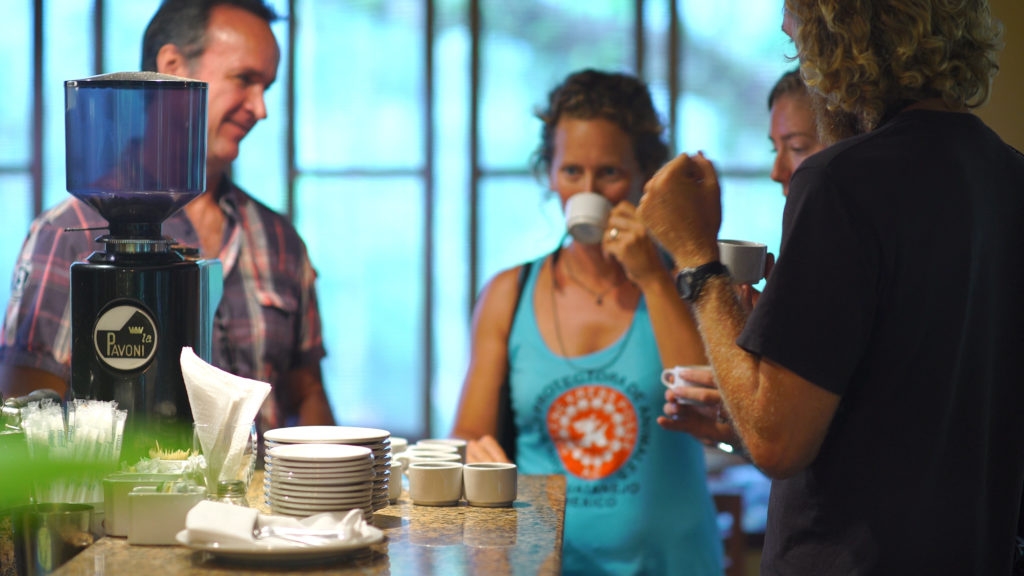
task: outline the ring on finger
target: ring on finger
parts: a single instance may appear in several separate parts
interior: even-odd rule
[[[619,232],[618,228],[614,227],[610,229],[609,233],[609,237],[611,240],[615,240],[618,236]]]

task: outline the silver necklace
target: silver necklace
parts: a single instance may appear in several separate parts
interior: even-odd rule
[[[557,263],[560,251],[559,247],[552,256],[551,276],[552,280],[550,293],[556,339],[562,359],[573,369],[579,371],[603,371],[617,362],[624,351],[633,331],[633,321],[631,321],[624,338],[617,344],[618,348],[612,358],[598,367],[587,367],[578,365],[572,361],[566,351],[561,332],[558,314],[556,292],[558,285],[556,274]]]
[[[619,287],[623,282],[623,278],[619,278],[613,285],[601,292],[595,290],[588,286],[577,277],[570,262],[570,258],[566,258],[565,263],[569,277],[573,281],[583,289],[594,297],[597,305],[602,306],[604,296],[605,296]]]

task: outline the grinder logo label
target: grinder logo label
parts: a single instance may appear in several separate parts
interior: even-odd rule
[[[124,304],[107,309],[97,320],[94,331],[94,340],[96,351],[100,359],[111,368],[123,371],[137,370],[145,367],[155,354],[157,345],[157,331],[154,321],[146,311],[136,306]]]

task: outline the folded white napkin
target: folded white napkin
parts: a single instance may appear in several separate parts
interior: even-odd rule
[[[205,500],[196,504],[186,515],[186,526],[189,542],[207,544],[215,543],[232,546],[264,544],[275,547],[289,546],[302,547],[320,542],[324,531],[331,531],[337,534],[321,541],[325,544],[346,541],[357,541],[376,537],[381,530],[366,523],[361,509],[353,509],[346,512],[330,512],[318,514],[301,519],[289,517],[259,514],[257,510],[214,501]],[[254,531],[268,527],[286,529],[285,536],[278,537],[273,535],[257,538]],[[305,533],[312,539],[305,544],[295,539]]]
[[[180,357],[182,373],[202,450],[214,482],[223,479],[236,479],[247,443],[251,442],[250,435],[252,424],[271,388],[267,383],[236,376],[212,366],[197,356],[190,347],[183,347]]]

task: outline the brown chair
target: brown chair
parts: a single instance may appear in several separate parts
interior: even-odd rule
[[[738,490],[724,490],[713,493],[714,502],[719,514],[727,514],[732,518],[728,531],[723,534],[723,543],[725,558],[725,576],[744,576],[746,548],[746,537],[742,528],[742,493]]]

